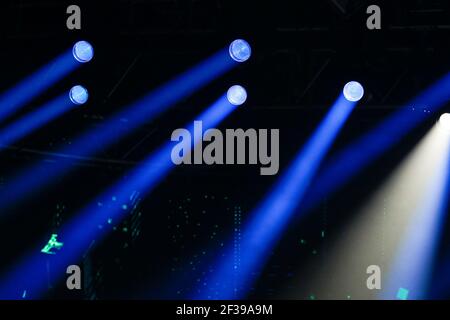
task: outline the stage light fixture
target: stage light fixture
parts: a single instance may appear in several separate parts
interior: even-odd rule
[[[89,95],[87,89],[80,85],[76,85],[78,86],[74,86],[70,91],[69,95],[70,99],[73,103],[77,105],[81,105],[87,102]]]
[[[78,41],[73,47],[73,55],[76,60],[81,63],[86,63],[90,61],[93,58],[94,52],[92,45],[86,41]]]
[[[345,85],[344,90],[343,88],[343,93],[345,97],[348,101],[355,102],[361,100],[364,94],[364,89],[362,85],[358,82],[354,81],[351,81]]]
[[[247,93],[245,89],[242,86],[238,85],[234,85],[228,90],[227,94],[227,98],[230,103],[235,106],[239,106],[243,104],[244,104],[247,99]]]
[[[229,51],[231,58],[237,62],[244,62],[248,60],[250,58],[251,54],[251,48],[248,42],[246,41],[241,39],[237,39],[232,42],[229,48]]]

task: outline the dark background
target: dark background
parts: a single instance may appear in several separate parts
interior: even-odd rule
[[[57,230],[60,225],[109,185],[125,176],[127,171],[168,138],[173,130],[185,124],[232,85],[238,83],[246,87],[249,95],[247,103],[222,123],[220,128],[280,128],[280,173],[313,131],[346,82],[356,79],[365,85],[365,97],[346,124],[330,152],[331,155],[381,121],[450,69],[450,3],[446,1],[347,1],[343,0],[295,1],[165,1],[137,1],[3,1],[0,6],[0,92],[4,91],[81,39],[89,41],[95,48],[95,58],[59,83],[23,110],[29,111],[79,82],[89,89],[90,99],[87,104],[72,111],[0,153],[0,188],[7,188],[11,174],[41,159],[47,158],[49,174],[59,158],[50,152],[58,150],[87,128],[102,126],[102,122],[115,112],[238,38],[244,38],[252,45],[253,55],[251,59],[139,129],[135,133],[91,160],[73,161],[74,171],[51,188],[37,191],[35,197],[25,199],[1,225],[1,248],[0,270],[14,263],[25,252]],[[230,237],[249,211],[264,197],[277,177],[259,176],[259,166],[186,166],[175,169],[152,194],[141,201],[138,212],[130,213],[129,218],[101,244],[94,248],[80,264],[86,267],[84,291],[76,293],[65,291],[59,282],[49,284],[48,298],[186,298],[202,275],[200,271]],[[295,224],[288,230],[251,293],[250,298],[275,298],[304,263],[321,259],[327,252],[328,242],[352,216],[355,210],[380,184],[436,121],[437,115],[416,129],[399,144],[334,196],[327,199],[300,224]],[[376,3],[382,8],[382,30],[370,31],[366,28],[366,7]],[[77,3],[82,9],[82,30],[69,31],[66,27],[66,7]],[[301,239],[307,239],[307,245],[298,245]],[[440,255],[444,256],[447,248],[443,245]]]

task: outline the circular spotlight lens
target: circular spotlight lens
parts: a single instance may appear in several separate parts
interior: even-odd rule
[[[363,87],[359,82],[353,81],[346,84],[343,90],[343,93],[345,97],[348,101],[355,102],[361,100],[364,95],[364,91]]]
[[[90,61],[93,57],[94,53],[93,48],[90,43],[89,43],[85,41],[78,41],[73,47],[73,55],[76,60],[81,63],[85,63]]]
[[[227,98],[229,102],[233,105],[238,106],[244,104],[247,99],[247,93],[245,89],[241,86],[239,85],[235,85],[230,88],[227,93]]]
[[[251,54],[251,48],[249,44],[249,43],[244,40],[240,39],[237,39],[232,42],[229,48],[229,53],[232,59],[238,62],[244,62],[250,58]]]
[[[450,113],[445,113],[441,115],[439,121],[440,125],[447,129],[450,129]]]
[[[88,92],[83,86],[77,85],[78,86],[74,86],[70,91],[69,95],[70,99],[73,103],[77,105],[81,105],[87,102],[89,96]]]

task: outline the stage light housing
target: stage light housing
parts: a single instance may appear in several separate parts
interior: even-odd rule
[[[237,39],[232,42],[229,48],[229,52],[232,59],[239,63],[247,61],[250,58],[251,54],[251,48],[248,42],[244,40],[240,39]]]
[[[92,45],[89,42],[85,41],[78,41],[73,47],[73,55],[76,60],[81,63],[86,63],[90,61],[93,58],[94,52]]]
[[[235,85],[230,88],[229,89],[227,93],[227,98],[230,103],[231,104],[237,106],[244,104],[247,99],[247,93],[245,89],[241,86],[239,85]]]
[[[74,86],[70,91],[69,96],[71,101],[76,105],[81,105],[86,103],[89,97],[89,95],[87,89],[80,85],[76,85],[78,86]]]
[[[351,81],[345,85],[344,90],[343,88],[343,93],[345,97],[348,101],[355,102],[361,100],[364,95],[364,89],[362,85],[358,82],[354,81]]]

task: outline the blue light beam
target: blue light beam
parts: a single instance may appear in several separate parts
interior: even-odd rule
[[[428,299],[437,300],[441,300],[448,299],[450,292],[450,255],[447,250],[446,256],[440,262],[433,275],[432,283],[430,285],[428,292]],[[447,200],[449,197],[449,192],[447,192]]]
[[[116,143],[131,133],[139,126],[149,122],[174,104],[194,93],[216,78],[238,65],[229,55],[227,49],[223,49],[206,60],[157,89],[142,99],[114,115],[108,120],[104,122],[100,128],[95,128],[78,136],[70,146],[61,149],[58,153],[63,154],[68,154],[82,158],[87,158],[94,155]],[[11,183],[0,194],[0,217],[9,211],[5,210],[32,193],[36,190],[40,190],[52,184],[56,178],[60,178],[69,172],[73,165],[71,161],[60,161],[52,166],[52,175],[49,176],[46,162],[42,161],[10,178]],[[127,122],[127,127],[122,123],[125,118]]]
[[[73,104],[70,100],[68,94],[64,94],[41,106],[35,111],[28,114],[6,127],[0,130],[0,146],[6,147],[16,142],[22,138],[60,116],[75,106]]]
[[[307,211],[315,207],[327,196],[333,193],[348,182],[371,163],[402,140],[410,131],[436,112],[450,100],[450,73],[449,73],[427,89],[386,120],[352,143],[333,157],[323,165],[324,169],[320,171],[307,193],[306,200],[303,206],[303,210]],[[422,108],[428,110],[429,112],[422,111]]]
[[[202,282],[208,284],[207,288],[202,285],[194,295],[193,299],[239,299],[246,295],[254,280],[270,254],[277,241],[303,197],[304,193],[326,153],[356,104],[349,101],[341,94],[314,134],[300,152],[266,198],[252,213],[242,232],[241,252],[246,253],[241,256],[240,266],[234,266],[233,252],[234,248],[232,244],[226,249],[223,259],[214,267],[212,275]]]
[[[12,88],[0,95],[0,123],[7,119],[10,116],[28,103],[33,99],[44,93],[49,88],[61,79],[69,74],[77,68],[81,64],[74,59],[71,48],[47,64]]]
[[[417,176],[426,174],[426,179],[421,187],[424,193],[419,196],[419,202],[412,213],[405,232],[402,236],[394,258],[389,268],[385,271],[387,281],[379,295],[381,299],[394,299],[399,287],[408,288],[409,292],[408,299],[413,300],[421,300],[427,298],[430,292],[430,287],[436,254],[447,212],[449,173],[450,139],[450,131],[438,123],[427,136],[428,142],[415,166],[410,178],[410,184],[417,184]]]
[[[171,152],[175,142],[169,142],[150,155],[141,165],[130,173],[127,179],[116,184],[88,205],[58,232],[60,241],[64,241],[64,246],[56,255],[52,256],[52,273],[60,277],[65,275],[65,269],[68,265],[75,264],[89,248],[93,241],[100,241],[107,233],[104,228],[98,226],[107,225],[108,218],[116,222],[121,220],[126,212],[120,206],[104,209],[98,206],[98,202],[117,194],[115,202],[126,203],[129,195],[137,191],[143,196],[150,193],[175,165],[171,161]],[[11,269],[10,273],[0,280],[0,299],[20,299],[23,292],[26,289],[32,299],[40,297],[47,288],[47,276],[35,273],[45,262],[48,257],[39,252],[43,246],[39,243],[31,257],[24,258],[19,265]],[[227,117],[236,107],[230,104],[224,95],[195,119],[203,122],[203,128],[209,128],[214,127]],[[194,129],[191,123],[188,128],[193,135]],[[195,145],[200,140],[194,140]]]

